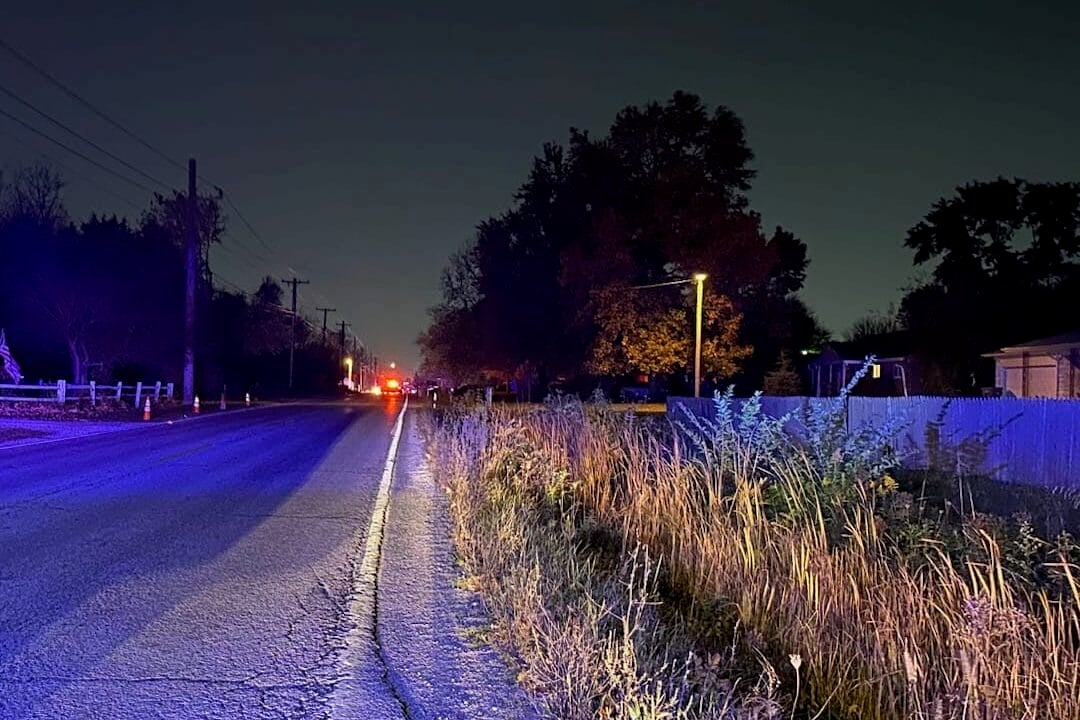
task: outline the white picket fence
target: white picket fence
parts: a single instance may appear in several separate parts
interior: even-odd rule
[[[88,384],[78,385],[59,380],[54,384],[0,384],[0,402],[37,402],[61,404],[87,399],[93,406],[101,399],[111,398],[119,402],[130,400],[137,409],[141,407],[145,398],[150,397],[154,403],[160,402],[162,398],[172,400],[175,384],[162,382],[146,383],[141,382],[133,383],[99,384],[92,381]]]
[[[989,476],[1002,481],[1052,488],[1080,490],[1080,401],[1039,398],[954,398],[914,396],[910,397],[848,397],[846,403],[847,430],[856,430],[869,424],[882,425],[896,418],[906,429],[898,440],[909,467],[924,467],[931,463],[948,466],[959,473]],[[795,415],[788,428],[799,435],[801,424],[797,418],[807,405],[827,407],[836,398],[761,397],[762,413],[772,417],[781,417],[794,411]],[[668,398],[668,416],[678,421],[685,410],[704,417],[714,417],[715,409],[712,399]]]

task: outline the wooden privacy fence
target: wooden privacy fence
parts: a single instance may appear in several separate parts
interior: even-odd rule
[[[120,383],[104,385],[93,382],[83,385],[70,384],[62,379],[53,384],[26,385],[0,384],[0,402],[41,402],[61,404],[83,400],[88,400],[92,406],[102,399],[112,399],[118,402],[124,402],[130,400],[135,408],[140,408],[145,398],[150,397],[156,404],[163,398],[172,400],[174,389],[174,383]]]
[[[1080,489],[1080,401],[1039,398],[952,398],[923,396],[901,397],[850,397],[845,398],[846,426],[849,431],[870,425],[884,425],[897,419],[904,428],[899,437],[899,447],[909,467],[935,467],[960,474],[989,476],[1001,481],[1053,488]],[[762,413],[771,417],[781,417],[794,410],[794,416],[787,429],[798,435],[804,431],[800,419],[803,409],[817,407],[823,410],[836,402],[837,398],[761,397]],[[668,398],[668,416],[677,421],[683,412],[679,406],[699,416],[716,417],[713,399]],[[735,399],[736,413],[746,399]]]

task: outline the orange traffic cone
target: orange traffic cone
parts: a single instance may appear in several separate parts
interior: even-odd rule
[[[145,402],[143,416],[143,421],[149,421],[151,418],[151,413],[150,400],[148,396]]]
[[[193,408],[193,414],[199,414],[200,410],[200,403],[199,398],[197,395],[194,397]]]

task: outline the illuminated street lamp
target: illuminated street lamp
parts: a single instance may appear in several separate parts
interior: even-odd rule
[[[396,368],[396,364],[395,362],[391,362],[389,366],[392,370]]]
[[[347,379],[347,386],[351,389],[353,385],[352,379],[353,369],[353,361],[352,357],[346,357],[344,362],[348,370]]]
[[[702,331],[703,303],[703,287],[707,274],[698,272],[688,279],[685,278],[644,285],[631,286],[630,290],[640,290],[677,285],[681,285],[692,282],[696,285],[695,351],[694,374],[694,398],[700,398],[701,373]]]
[[[696,285],[696,334],[695,353],[694,376],[694,398],[700,397],[701,375],[702,320],[703,310],[703,285],[707,275],[703,273],[695,273],[692,278]]]

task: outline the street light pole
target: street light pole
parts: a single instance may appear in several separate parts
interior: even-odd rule
[[[695,356],[694,373],[694,398],[700,398],[701,376],[702,321],[703,309],[703,285],[707,275],[703,273],[695,273],[693,279],[696,284],[696,318],[695,322],[696,328]]]

